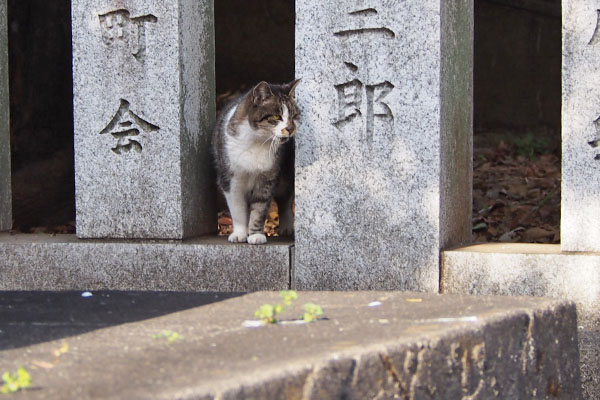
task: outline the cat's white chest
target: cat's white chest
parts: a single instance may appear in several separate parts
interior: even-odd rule
[[[233,171],[254,172],[262,172],[270,170],[273,166],[273,157],[270,151],[270,140],[263,144],[257,143],[252,143],[248,140],[237,138],[229,138],[228,142],[226,146],[229,160]]]

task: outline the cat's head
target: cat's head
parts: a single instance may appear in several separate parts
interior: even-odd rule
[[[300,111],[296,104],[295,95],[295,89],[300,81],[299,79],[283,85],[271,84],[263,81],[256,85],[248,94],[250,105],[248,111],[248,120],[251,126],[263,136],[276,138],[281,142],[285,141],[295,135],[298,127],[300,115]]]

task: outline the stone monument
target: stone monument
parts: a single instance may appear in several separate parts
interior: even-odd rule
[[[72,0],[76,195],[77,236],[81,238],[152,238],[177,239],[216,231],[213,181],[209,167],[209,133],[214,120],[214,33],[212,0],[143,1]]]
[[[600,67],[600,4],[578,0],[563,0],[563,63],[562,154],[561,244],[563,251],[587,251],[600,252]]]
[[[0,231],[9,230],[12,225],[11,175],[10,158],[9,112],[8,55],[7,16],[7,4],[5,0],[0,0]]]
[[[304,289],[390,289],[438,291],[440,249],[470,240],[472,152],[472,90],[473,0],[446,1],[432,0],[391,1],[387,0],[322,2],[298,0],[296,4],[296,76],[303,80],[298,89],[298,101],[303,113],[297,140],[296,176],[296,235],[295,274],[297,287]]]

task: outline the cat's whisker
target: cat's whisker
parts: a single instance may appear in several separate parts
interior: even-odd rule
[[[263,145],[268,141],[273,139],[275,137],[273,136],[269,136],[261,145],[261,146]]]
[[[276,143],[277,137],[273,136],[272,139],[270,147],[269,154],[270,159],[272,159],[274,157],[276,150]]]

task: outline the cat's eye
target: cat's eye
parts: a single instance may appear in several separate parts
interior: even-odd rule
[[[271,115],[267,117],[267,120],[270,122],[274,122],[281,121],[281,116],[277,115]]]

